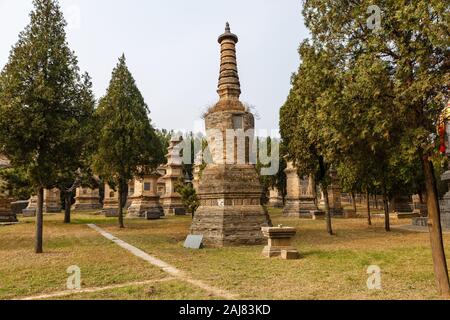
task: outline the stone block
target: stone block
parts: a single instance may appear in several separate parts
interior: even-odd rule
[[[286,260],[299,259],[300,256],[296,248],[292,246],[292,239],[296,233],[296,229],[289,227],[284,227],[281,226],[277,227],[266,227],[262,228],[262,232],[264,237],[268,239],[268,244],[263,250],[262,255],[268,258],[277,257],[281,257]]]
[[[288,250],[282,250],[281,254],[281,258],[285,260],[296,260],[300,259],[300,255],[298,251]]]
[[[13,213],[17,215],[18,214],[22,214],[23,210],[27,208],[29,201],[27,200],[23,200],[25,201],[16,201],[11,203],[11,209]]]

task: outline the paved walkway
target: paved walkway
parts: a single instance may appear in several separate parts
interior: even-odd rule
[[[105,231],[94,224],[88,224],[88,226],[99,233],[107,239],[113,242],[124,249],[136,256],[161,269],[173,277],[182,280],[200,288],[213,295],[225,299],[232,300],[237,298],[237,296],[226,291],[209,285],[201,281],[192,278],[182,271],[157,258],[152,256],[141,250],[117,238],[111,234]]]

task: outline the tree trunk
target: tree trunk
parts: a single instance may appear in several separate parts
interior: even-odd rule
[[[43,206],[44,190],[41,186],[38,190],[38,202],[36,216],[36,230],[35,249],[35,253],[38,254],[43,253]]]
[[[388,233],[389,232],[391,231],[390,224],[390,216],[389,209],[388,198],[386,192],[384,192],[383,197],[383,203],[385,218],[385,229]]]
[[[119,183],[118,190],[119,197],[118,195],[119,201],[119,212],[118,214],[119,228],[125,228],[124,224],[123,215],[123,197],[122,193],[123,191],[123,187],[122,183]]]
[[[329,201],[328,193],[328,189],[327,187],[323,187],[323,191],[325,206],[326,219],[327,227],[327,231],[329,235],[333,235],[331,215]]]
[[[70,224],[71,222],[71,198],[72,194],[68,192],[65,192],[65,206],[64,223],[66,224]]]
[[[357,207],[356,203],[355,194],[353,191],[351,194],[352,201],[354,213],[355,217],[357,213]]]
[[[371,215],[370,200],[370,196],[369,191],[366,192],[367,198],[367,207],[368,221],[368,225],[371,226],[372,224]]]
[[[425,155],[422,161],[424,172],[427,197],[427,204],[429,219],[428,225],[429,229],[432,254],[434,266],[435,276],[439,292],[444,298],[450,298],[450,287],[448,271],[444,248],[441,223],[440,218],[440,212],[436,182],[433,165]]]
[[[375,209],[378,210],[378,198],[376,194],[375,197]]]

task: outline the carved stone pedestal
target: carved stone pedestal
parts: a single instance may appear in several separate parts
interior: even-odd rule
[[[296,233],[296,229],[289,227],[283,227],[268,227],[262,228],[262,232],[264,236],[268,239],[268,245],[264,248],[262,253],[265,257],[269,258],[276,257],[281,257],[288,260],[295,259],[299,259],[300,255],[297,249],[292,246],[292,239]]]

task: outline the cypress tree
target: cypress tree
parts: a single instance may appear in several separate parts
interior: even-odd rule
[[[149,110],[126,64],[124,54],[113,71],[111,80],[105,96],[100,99],[96,114],[99,122],[98,139],[98,147],[94,157],[94,171],[116,188],[119,194],[119,227],[124,229],[123,214],[124,199],[122,195],[129,181],[134,177],[144,174],[146,170],[155,169],[163,160],[163,153],[160,140],[157,136],[148,116]]]
[[[20,35],[17,44],[12,48],[9,60],[0,75],[0,151],[5,153],[14,167],[23,169],[38,196],[38,208],[36,216],[36,253],[43,253],[42,237],[43,225],[43,189],[56,187],[59,173],[73,166],[79,155],[78,141],[73,134],[79,130],[84,113],[79,104],[82,87],[82,82],[75,54],[69,49],[64,28],[66,24],[58,2],[54,0],[34,0],[34,9],[30,15],[30,23]]]

